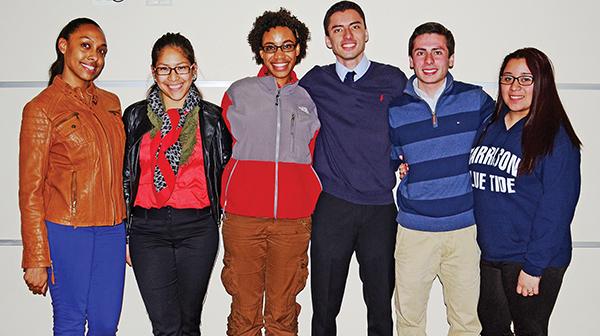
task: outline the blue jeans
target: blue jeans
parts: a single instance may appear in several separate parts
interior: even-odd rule
[[[49,277],[49,287],[52,300],[54,319],[54,336],[84,336],[86,323],[89,336],[115,336],[122,306],[125,271],[125,227],[123,223],[113,226],[89,227],[76,227],[57,224],[46,221],[52,266],[48,269]]]

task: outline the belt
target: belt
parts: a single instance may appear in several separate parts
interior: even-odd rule
[[[168,218],[174,216],[189,216],[206,217],[210,215],[211,211],[210,207],[207,207],[199,209],[194,209],[190,208],[182,209],[174,208],[169,206],[160,208],[154,208],[148,209],[136,206],[132,210],[132,215],[139,218],[154,219],[161,219]]]

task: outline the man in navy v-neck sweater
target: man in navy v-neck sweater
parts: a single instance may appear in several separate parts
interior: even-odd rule
[[[397,179],[389,155],[391,149],[387,111],[388,103],[402,92],[406,83],[405,73],[395,67],[369,61],[363,53],[368,37],[363,10],[351,1],[342,1],[333,5],[325,15],[324,24],[327,46],[336,55],[336,64],[316,66],[308,72],[300,82],[316,104],[321,126],[314,153],[314,167],[322,183],[323,191],[319,198],[313,217],[311,245],[312,336],[336,335],[336,318],[340,309],[352,254],[356,251],[367,309],[368,336],[391,336],[393,332],[391,301],[394,284],[394,249],[397,226],[395,218],[397,212],[391,192]]]

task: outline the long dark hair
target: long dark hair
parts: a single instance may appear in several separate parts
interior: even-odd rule
[[[62,37],[67,41],[71,35],[82,25],[90,24],[95,26],[101,29],[97,23],[91,19],[83,17],[74,19],[67,24],[63,28],[60,32],[56,40],[55,45],[56,59],[50,67],[49,72],[49,77],[48,86],[51,85],[54,78],[55,77],[63,72],[64,68],[64,57],[63,53],[59,49],[59,41]]]
[[[195,55],[193,47],[190,41],[186,37],[179,33],[168,32],[160,37],[154,44],[151,53],[151,64],[153,67],[157,65],[158,58],[162,50],[166,47],[174,47],[179,49],[183,53],[185,57],[188,61],[192,65],[196,63]]]
[[[518,171],[519,175],[531,173],[538,159],[551,153],[553,149],[555,137],[562,125],[574,146],[580,149],[582,144],[574,130],[562,104],[556,87],[553,68],[550,60],[543,52],[535,48],[529,47],[514,51],[505,57],[501,66],[498,79],[502,74],[508,62],[513,59],[524,59],[534,78],[532,102],[525,124],[521,141],[523,156]],[[499,88],[494,114],[491,122],[497,120],[503,110],[507,109]]]

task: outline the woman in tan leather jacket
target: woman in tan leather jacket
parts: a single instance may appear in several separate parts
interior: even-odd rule
[[[20,137],[19,178],[19,199],[22,227],[24,280],[32,293],[44,295],[49,287],[52,298],[54,322],[54,335],[84,335],[86,321],[89,335],[115,335],[122,304],[125,258],[125,210],[122,189],[122,166],[124,147],[124,136],[119,99],[113,94],[96,87],[93,82],[101,73],[107,51],[106,39],[103,32],[96,22],[86,18],[79,18],[68,23],[61,31],[56,42],[57,60],[51,65],[49,86],[24,107]]]

